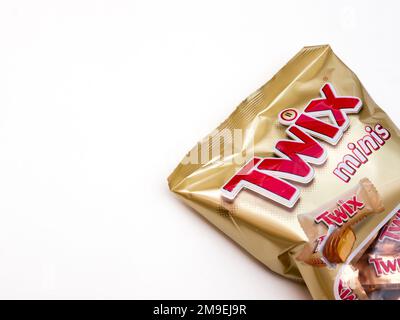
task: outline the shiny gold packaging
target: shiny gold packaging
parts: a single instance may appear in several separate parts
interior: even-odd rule
[[[400,200],[398,185],[400,172],[397,168],[400,151],[399,130],[369,96],[356,76],[333,52],[328,45],[304,48],[267,83],[243,101],[229,117],[209,135],[201,140],[184,158],[168,179],[170,189],[186,203],[273,271],[295,280],[304,280],[315,299],[370,299],[360,282],[357,263],[377,236],[380,229],[389,220]],[[315,225],[316,229],[303,230],[298,219],[326,206],[326,211],[321,212],[321,219]],[[339,195],[352,193],[352,189],[372,195],[365,209],[357,198],[340,199]],[[317,251],[314,243],[323,223],[328,226]],[[329,221],[347,225],[340,234]],[[303,255],[308,245],[317,256]],[[351,224],[358,211],[365,218]],[[305,256],[321,263],[306,263]]]

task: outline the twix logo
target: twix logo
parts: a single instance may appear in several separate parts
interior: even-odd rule
[[[345,284],[342,280],[340,280],[338,286],[338,290],[340,299],[343,300],[358,300],[358,298],[351,288]]]
[[[315,217],[315,223],[322,223],[328,227],[332,225],[336,226],[340,226],[350,218],[356,215],[358,211],[363,208],[365,204],[362,201],[358,200],[356,194],[347,200],[343,201],[339,201],[337,208],[331,211],[325,211],[319,215]]]
[[[350,122],[347,114],[358,113],[362,106],[361,100],[356,97],[338,96],[331,84],[327,83],[321,87],[321,97],[311,100],[300,114],[294,109],[283,110],[279,115],[279,122],[283,125],[288,126],[286,133],[291,139],[278,140],[274,147],[274,152],[278,157],[254,157],[248,162],[221,188],[222,196],[228,200],[233,200],[242,189],[248,189],[289,208],[293,207],[299,198],[300,194],[299,188],[288,182],[288,180],[304,184],[308,183],[314,178],[315,172],[310,164],[317,165],[323,164],[327,158],[326,150],[315,138],[335,146],[348,128]],[[320,118],[327,118],[331,121],[324,121]]]
[[[398,210],[391,222],[386,225],[385,226],[382,230],[379,236],[379,241],[381,242],[387,239],[395,241],[400,241],[400,210]]]
[[[385,259],[381,257],[370,257],[368,261],[370,263],[369,264],[373,265],[375,272],[375,273],[378,277],[386,275],[400,273],[400,257],[387,258]]]

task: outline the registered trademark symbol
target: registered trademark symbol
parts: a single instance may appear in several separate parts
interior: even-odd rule
[[[298,111],[296,109],[288,108],[290,109],[286,109],[280,112],[278,116],[278,119],[280,123],[286,126],[288,126],[294,123],[298,117],[299,115]]]
[[[280,119],[286,122],[292,121],[297,118],[298,113],[297,112],[295,109],[287,109],[283,111],[282,111],[280,115]]]

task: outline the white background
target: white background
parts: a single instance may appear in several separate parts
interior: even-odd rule
[[[273,1],[176,1],[90,1],[86,0],[50,1],[0,1],[0,298],[173,298],[309,299],[305,287],[273,274],[177,200],[168,190],[166,178],[189,149],[227,117],[239,102],[265,82],[305,45],[330,43],[334,50],[358,75],[374,99],[400,124],[399,97],[400,46],[398,33],[400,29],[398,1]]]

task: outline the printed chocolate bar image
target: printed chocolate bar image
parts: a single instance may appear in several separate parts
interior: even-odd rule
[[[400,228],[398,228],[398,223],[400,215],[400,209],[387,224],[382,228],[372,244],[368,248],[355,266],[359,271],[359,281],[369,296],[375,299],[380,296],[396,300],[400,299],[400,238],[396,235],[400,234]]]
[[[372,214],[381,213],[384,209],[381,198],[371,181],[364,177],[355,187],[336,198],[328,204],[308,214],[299,215],[298,219],[310,241],[304,248],[297,257],[297,260],[313,266],[319,266],[332,265],[345,262],[352,250],[357,237],[351,228]]]
[[[323,255],[329,262],[336,263],[343,263],[347,258],[350,254],[356,239],[356,237],[351,227],[346,228],[342,228],[336,230],[327,240],[323,249]]]
[[[344,299],[349,299],[341,294],[341,290],[344,286],[356,296],[356,299],[371,300],[400,300],[400,230],[399,226],[400,214],[400,205],[397,205],[386,217],[361,244],[360,247],[355,249],[353,254],[351,260],[346,262],[338,272],[337,282],[342,285],[335,288],[337,292],[337,298]],[[392,200],[398,196],[397,184],[393,183],[387,190],[382,191],[382,197],[386,200]]]

